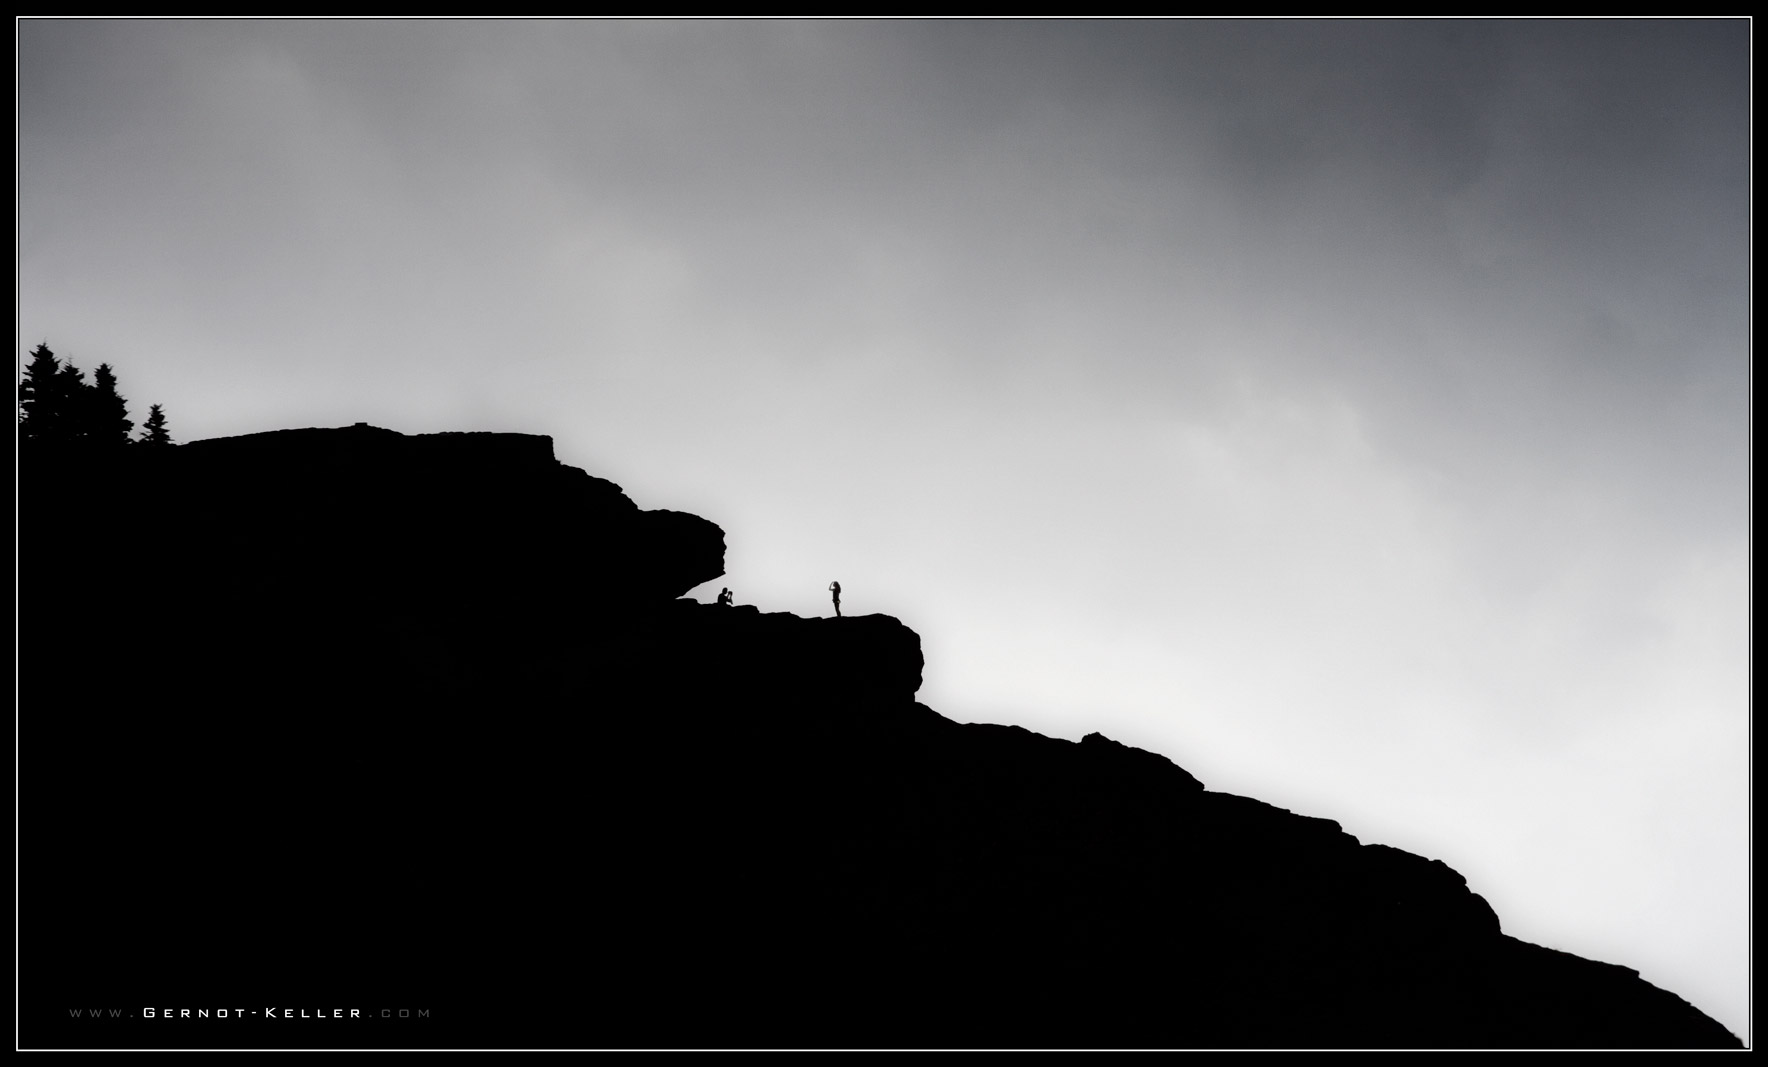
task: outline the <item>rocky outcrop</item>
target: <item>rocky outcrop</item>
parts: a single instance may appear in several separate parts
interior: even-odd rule
[[[366,425],[337,430],[289,430],[196,442],[156,457],[154,492],[163,498],[168,521],[187,520],[194,535],[226,539],[221,548],[247,569],[320,587],[413,598],[446,610],[506,600],[527,609],[539,598],[614,606],[674,597],[723,573],[723,531],[704,519],[676,512],[639,510],[615,484],[556,462],[549,437],[502,433],[450,433],[408,436]],[[270,574],[250,562],[269,543],[295,541],[310,546]]]
[[[1007,726],[955,723],[915,700],[924,661],[915,631],[889,616],[809,619],[675,599],[722,572],[722,532],[701,518],[640,510],[613,484],[556,462],[548,438],[508,434],[403,435],[356,427],[261,434],[116,456],[27,456],[21,475],[21,1040],[26,1047],[106,1043],[122,1047],[1132,1046],[1137,1047],[1737,1047],[1725,1029],[1634,973],[1507,938],[1491,908],[1443,863],[1353,838],[1334,823],[1209,789],[1169,759],[1092,734],[1075,743]],[[70,1004],[179,1005],[226,1001],[428,1008],[427,1029],[156,1029],[137,1019],[98,1033],[66,1018]]]

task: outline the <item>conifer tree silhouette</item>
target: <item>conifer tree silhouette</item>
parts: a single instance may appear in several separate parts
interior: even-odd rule
[[[150,446],[166,446],[172,443],[166,427],[166,419],[160,405],[155,404],[150,406],[150,412],[143,425],[143,432],[137,443]]]
[[[94,387],[88,403],[90,423],[87,431],[89,439],[94,443],[108,447],[128,445],[134,424],[128,417],[126,400],[117,391],[117,381],[109,364],[101,364],[94,373]]]
[[[63,362],[54,379],[49,401],[51,419],[48,427],[49,433],[44,439],[56,444],[68,444],[86,439],[90,427],[91,387],[86,381],[84,372],[70,360]]]
[[[44,440],[53,436],[50,424],[54,421],[56,402],[57,378],[60,368],[58,359],[45,342],[36,347],[25,369],[19,392],[19,418],[21,439],[29,441]]]

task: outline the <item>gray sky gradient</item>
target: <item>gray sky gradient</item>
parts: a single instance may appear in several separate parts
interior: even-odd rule
[[[925,637],[928,703],[956,719],[1013,722],[1070,739],[1093,730],[1169,755],[1210,785],[1341,821],[1351,833],[1446,860],[1526,939],[1636,968],[1747,1037],[1750,73],[1749,22],[22,22],[18,24],[18,346],[115,366],[137,422],[161,402],[177,439],[364,420],[407,432],[485,428],[553,434],[561,459],[620,482],[642,506],[694,510],[728,530],[727,584],[762,609],[822,613],[834,578],[850,611],[896,613]]]

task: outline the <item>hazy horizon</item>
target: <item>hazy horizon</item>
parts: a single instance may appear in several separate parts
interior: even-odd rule
[[[842,582],[844,612],[895,614],[922,635],[927,666],[921,701],[958,720],[1008,722],[1072,740],[1093,731],[1167,755],[1213,789],[1250,795],[1450,864],[1522,939],[1637,969],[1749,1040],[1750,21],[127,21],[18,21],[17,353],[43,342],[87,371],[110,362],[138,424],[160,403],[176,440],[363,421],[408,433],[489,429],[552,435],[559,460],[619,483],[640,507],[690,510],[725,528],[727,574],[694,595],[826,615],[830,580]]]

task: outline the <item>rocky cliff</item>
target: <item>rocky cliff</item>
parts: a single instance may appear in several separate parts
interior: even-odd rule
[[[1507,938],[1491,908],[1443,863],[1354,839],[1335,823],[1210,790],[1168,759],[1092,734],[1076,744],[1005,726],[956,724],[915,700],[923,665],[916,633],[889,616],[813,620],[676,599],[722,572],[723,532],[694,515],[640,510],[613,484],[556,462],[548,438],[509,434],[404,435],[361,427],[286,431],[105,455],[25,454],[20,467],[20,950],[22,1047],[622,1047],[638,1046],[1738,1047],[1724,1028],[1633,972]],[[165,1009],[245,1009],[243,1019],[162,1017]],[[345,1016],[267,1020],[270,1007]],[[123,1009],[101,1021],[68,1015],[73,1007]]]

